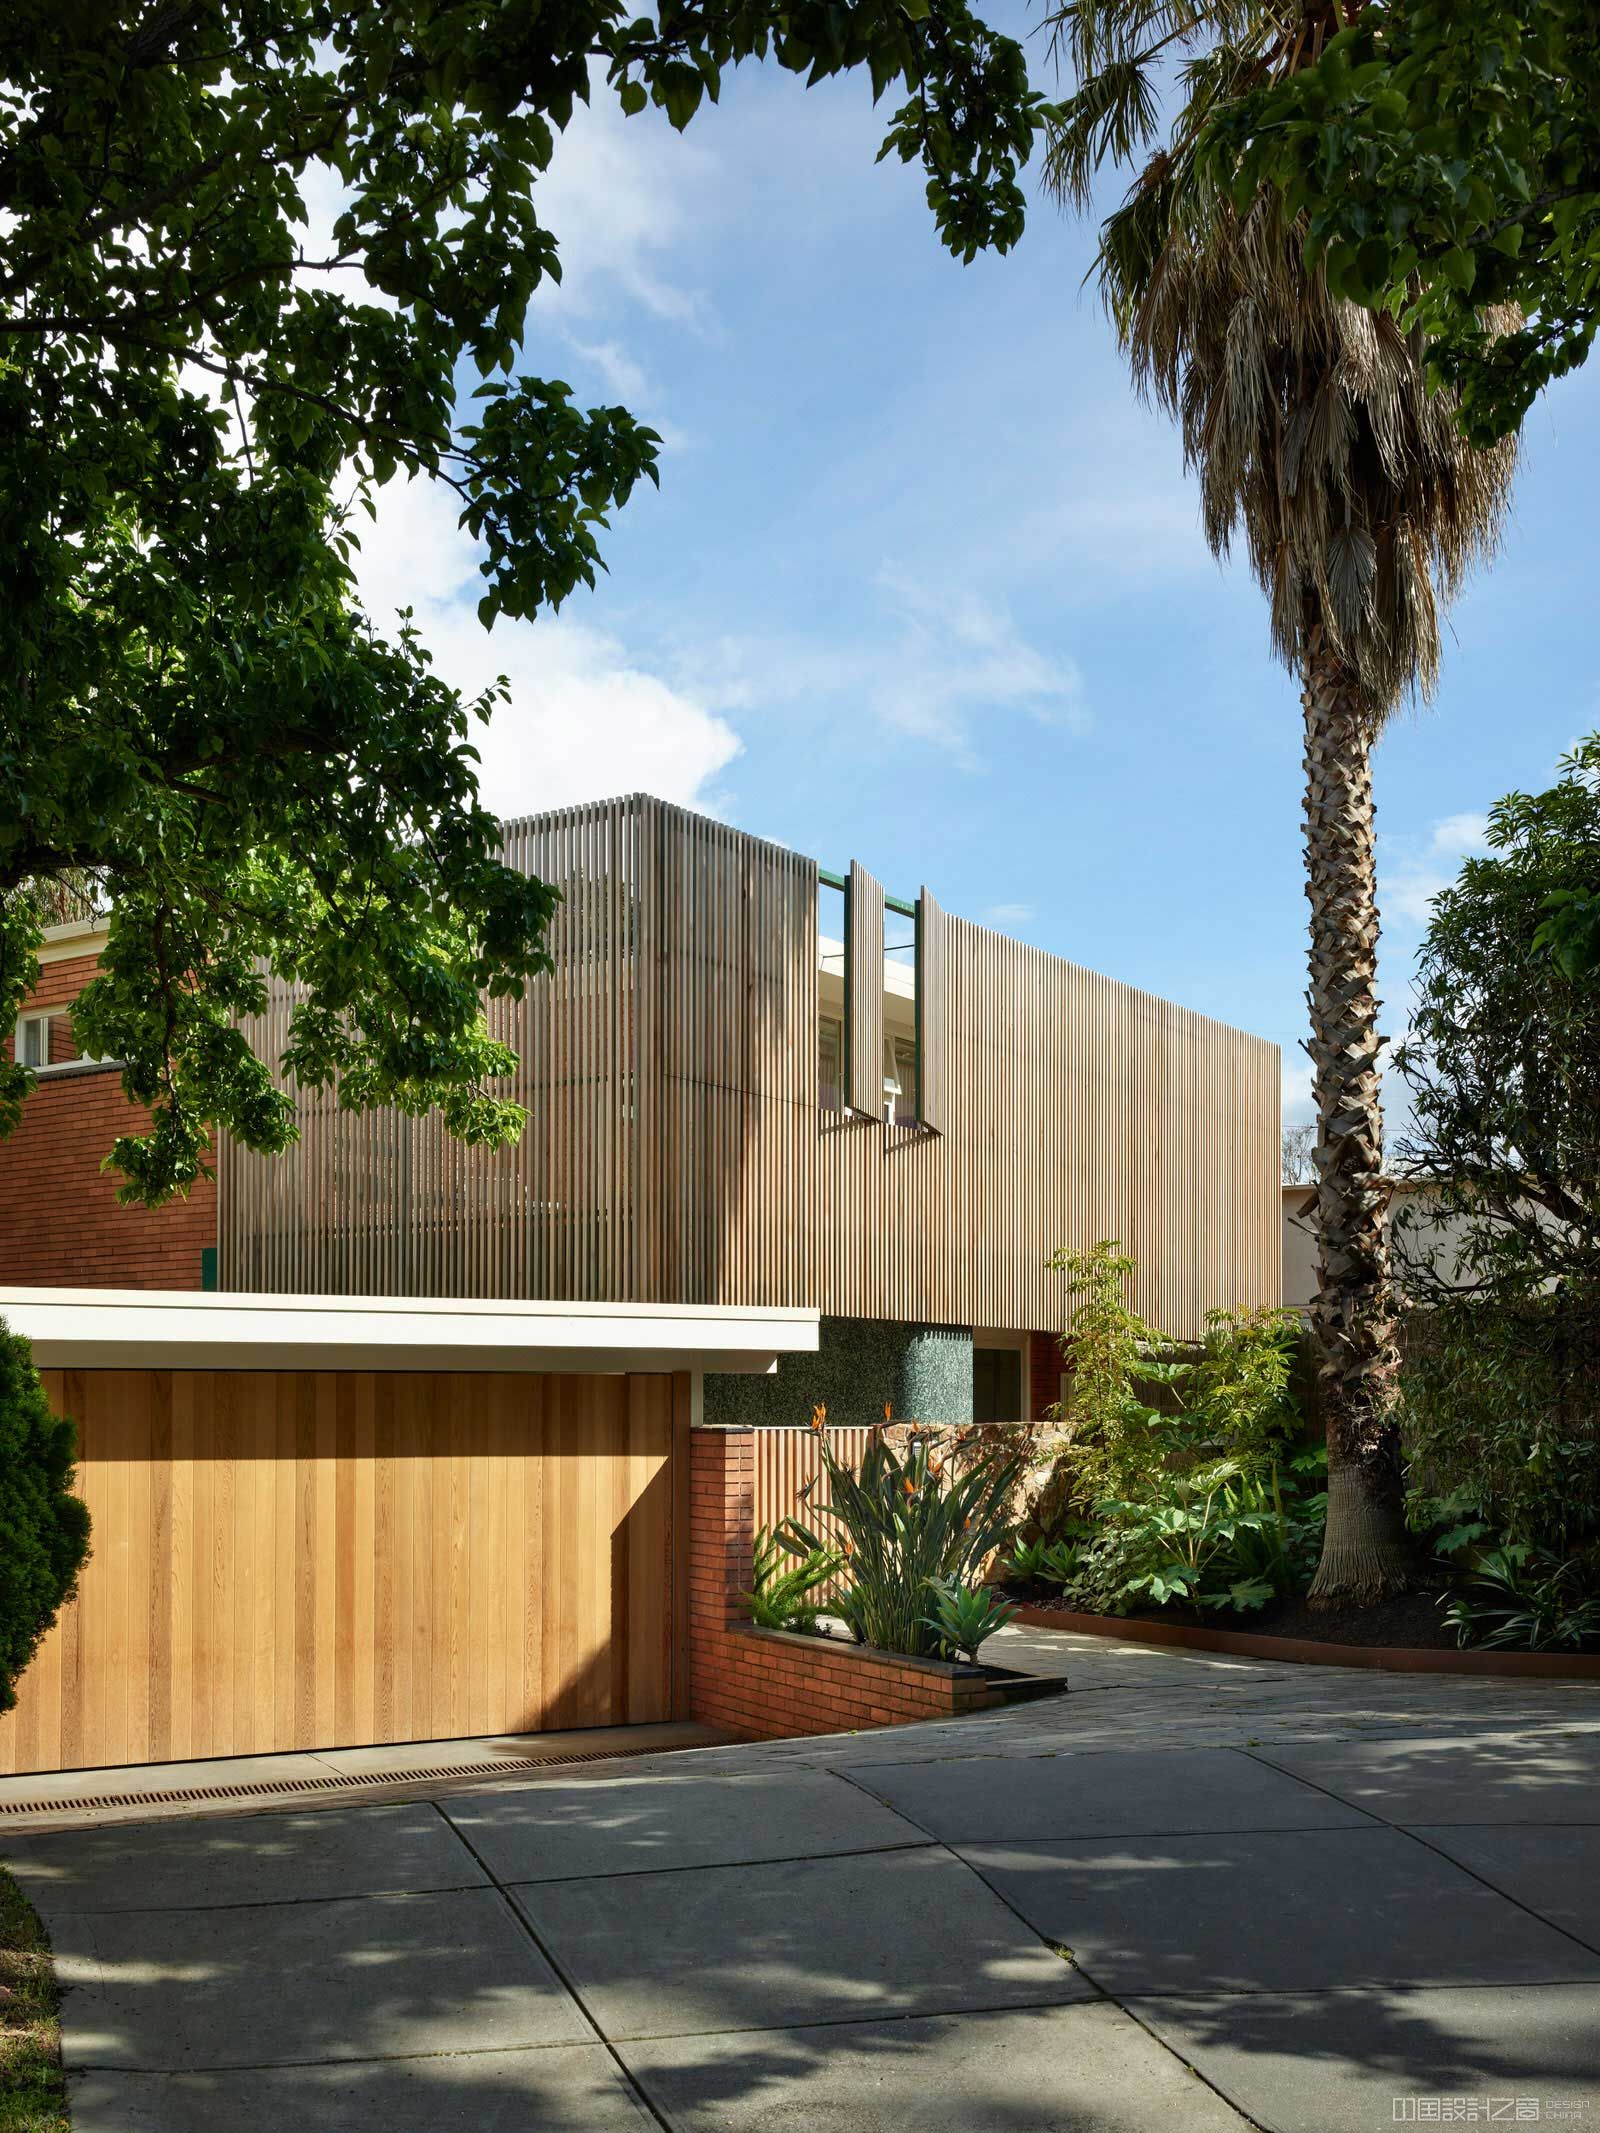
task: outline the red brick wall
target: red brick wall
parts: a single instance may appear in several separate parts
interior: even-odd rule
[[[871,1728],[954,1715],[1002,1700],[981,1671],[755,1629],[742,1622],[741,1595],[749,1589],[754,1532],[754,1431],[698,1429],[691,1433],[690,1603],[690,1702],[694,1719],[751,1740]]]
[[[203,1179],[186,1198],[154,1210],[118,1206],[115,1179],[101,1174],[100,1165],[118,1134],[141,1127],[146,1115],[123,1097],[119,1073],[112,1067],[43,1078],[26,1101],[18,1131],[0,1142],[0,1285],[200,1288],[202,1250],[217,1242],[216,1182]],[[45,964],[38,990],[24,1011],[69,1006],[96,971],[95,957],[88,955]],[[74,1056],[68,1017],[52,1024],[52,1058]]]

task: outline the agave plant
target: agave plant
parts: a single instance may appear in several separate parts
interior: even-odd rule
[[[834,1605],[857,1641],[911,1656],[931,1656],[945,1639],[936,1621],[929,1621],[930,1587],[975,1587],[988,1560],[1010,1541],[1014,1521],[1011,1507],[1024,1460],[999,1444],[949,1446],[938,1432],[914,1431],[901,1455],[881,1433],[875,1431],[856,1473],[840,1462],[824,1440],[819,1449],[831,1497],[816,1508],[829,1529],[822,1535],[793,1517],[780,1526],[778,1538],[797,1558],[831,1547],[843,1558],[845,1585]]]
[[[965,1587],[948,1580],[935,1579],[928,1582],[935,1612],[922,1620],[937,1636],[944,1656],[964,1656],[975,1662],[982,1643],[1013,1620],[1018,1611],[1016,1605],[999,1599],[989,1586]]]

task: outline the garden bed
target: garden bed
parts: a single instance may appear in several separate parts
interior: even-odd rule
[[[1206,1651],[1294,1663],[1376,1669],[1404,1673],[1426,1672],[1600,1681],[1600,1655],[1472,1649],[1384,1642],[1370,1635],[1357,1640],[1339,1642],[1337,1632],[1347,1627],[1348,1618],[1313,1615],[1302,1602],[1288,1603],[1273,1621],[1245,1630],[1219,1628],[1200,1621],[1176,1619],[1170,1613],[1117,1617],[1086,1614],[1032,1600],[1021,1603],[1016,1620],[1022,1626],[1071,1631],[1123,1642]],[[1408,1603],[1401,1602],[1387,1613],[1391,1630],[1402,1630]],[[1307,1623],[1335,1630],[1335,1635],[1311,1636],[1298,1633]]]

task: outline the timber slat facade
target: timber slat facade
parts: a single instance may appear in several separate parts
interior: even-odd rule
[[[826,1313],[1023,1331],[1061,1323],[1062,1283],[1043,1263],[1053,1249],[1115,1236],[1139,1263],[1134,1303],[1173,1337],[1198,1334],[1207,1308],[1277,1302],[1281,1285],[1277,1047],[940,910],[925,892],[919,901],[920,1108],[928,1123],[888,1125],[871,1115],[867,1032],[883,1047],[883,979],[865,943],[883,938],[882,889],[858,868],[852,874],[854,993],[846,1066],[850,1111],[819,1107],[818,871],[813,861],[682,809],[637,796],[508,825],[507,857],[563,891],[550,942],[556,968],[517,1000],[490,1003],[490,1025],[521,1058],[511,1091],[531,1114],[519,1145],[491,1153],[454,1144],[436,1118],[342,1114],[330,1092],[302,1093],[299,1147],[270,1161],[222,1148],[221,1285],[253,1290],[814,1306]],[[280,986],[249,1035],[268,1058],[282,1052],[293,998]]]

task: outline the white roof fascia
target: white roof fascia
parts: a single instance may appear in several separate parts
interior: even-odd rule
[[[813,1310],[470,1299],[305,1296],[199,1291],[0,1288],[0,1318],[31,1343],[40,1368],[249,1369],[639,1373],[682,1371],[770,1374],[780,1354],[817,1351],[819,1317]]]

